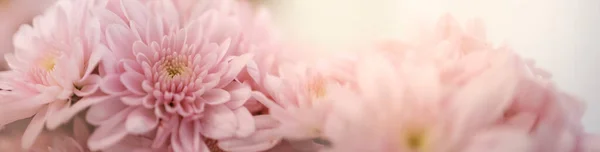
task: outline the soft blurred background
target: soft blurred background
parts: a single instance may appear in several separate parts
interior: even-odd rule
[[[497,44],[508,42],[522,56],[535,59],[538,65],[552,72],[557,85],[567,92],[571,93],[588,102],[588,110],[584,118],[584,123],[588,131],[600,133],[600,66],[600,21],[600,0],[595,0],[267,0],[262,2],[275,12],[275,17],[280,25],[284,28],[286,34],[297,43],[316,46],[315,51],[347,51],[354,47],[348,44],[360,44],[379,38],[401,38],[411,34],[420,23],[431,23],[444,13],[452,13],[460,22],[475,17],[483,19],[487,24],[488,37]]]
[[[296,45],[305,46],[312,46],[311,50],[317,52],[349,51],[357,45],[366,43],[381,38],[402,38],[412,34],[419,25],[434,22],[441,14],[450,13],[461,21],[476,17],[483,19],[486,23],[489,38],[496,43],[506,42],[511,44],[522,56],[535,59],[540,66],[551,71],[558,86],[588,102],[589,107],[583,122],[589,131],[600,133],[600,81],[599,62],[595,59],[600,59],[600,43],[596,43],[600,37],[600,29],[596,28],[600,25],[600,0],[439,0],[251,0],[258,4],[265,6],[273,11],[275,20],[282,29],[286,38]],[[15,23],[28,23],[30,18],[54,0],[0,0],[0,51],[5,52],[10,49],[10,33],[18,27]]]

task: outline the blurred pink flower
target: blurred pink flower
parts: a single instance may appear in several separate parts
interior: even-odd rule
[[[165,146],[174,151],[204,151],[210,148],[204,141],[247,136],[254,132],[254,120],[250,112],[243,105],[250,97],[250,85],[234,79],[252,58],[251,54],[230,55],[231,47],[238,47],[236,43],[232,43],[233,35],[241,35],[241,23],[225,12],[215,9],[209,9],[184,22],[173,22],[169,19],[177,19],[181,17],[171,0],[161,0],[161,7],[146,7],[152,5],[139,0],[122,0],[117,3],[108,3],[105,9],[96,10],[106,28],[105,40],[114,55],[106,57],[100,69],[104,77],[100,89],[112,99],[91,106],[87,118],[88,122],[99,126],[91,136],[89,144],[91,150],[101,150],[120,145],[127,135],[139,135],[154,134],[145,137],[152,138],[151,148],[160,148]]]
[[[444,75],[442,70],[436,66],[433,60],[429,62],[406,60],[399,65],[393,64],[384,57],[369,58],[364,62],[359,62],[357,71],[358,91],[333,91],[334,103],[334,114],[337,119],[332,119],[325,128],[325,137],[329,139],[333,145],[331,151],[461,151],[470,145],[467,141],[470,135],[489,130],[497,130],[493,127],[481,125],[498,114],[493,112],[472,114],[472,112],[484,111],[490,108],[502,107],[503,103],[510,101],[517,82],[514,58],[504,52],[500,52],[489,56],[488,61],[496,61],[493,67],[487,68],[482,73],[464,81],[460,88],[443,80],[449,77],[455,77],[461,75]],[[525,140],[527,136],[523,134],[519,136],[511,136],[506,140],[502,139],[507,145],[511,145],[510,141]],[[509,132],[519,134],[518,130],[511,130]],[[509,149],[513,151],[520,151],[525,149]],[[471,132],[459,132],[463,129]]]
[[[86,100],[88,96],[96,92],[98,87],[97,83],[101,78],[97,75],[92,73],[107,48],[99,43],[100,32],[97,20],[88,16],[89,1],[81,1],[61,0],[42,15],[34,19],[32,26],[28,25],[22,26],[14,38],[15,52],[5,55],[11,70],[4,73],[0,86],[0,98],[5,99],[0,102],[3,106],[0,109],[0,126],[8,124],[17,120],[28,118],[34,116],[23,136],[22,146],[26,148],[31,146],[40,132],[46,127],[51,130],[68,121],[72,116],[63,116],[58,114],[61,110],[68,109],[75,102]]]
[[[473,151],[571,152],[594,151],[598,147],[588,144],[599,140],[595,136],[584,132],[580,122],[585,106],[579,101],[553,87],[548,73],[534,66],[531,61],[520,59],[509,47],[494,48],[486,43],[483,34],[461,34],[450,17],[446,15],[440,23],[438,29],[443,29],[435,39],[429,40],[419,39],[414,42],[397,42],[389,43],[378,52],[357,64],[357,91],[342,89],[332,90],[331,97],[334,104],[329,122],[325,127],[324,135],[333,145],[327,151]],[[444,45],[453,47],[438,47],[441,38]]]
[[[56,0],[2,0],[0,3],[0,18],[3,20],[0,23],[0,56],[12,52],[14,48],[12,38],[15,33],[22,24],[29,24],[33,18],[37,15],[42,13],[45,9],[53,4]],[[4,58],[0,58],[0,70],[7,70],[8,66]]]
[[[337,64],[347,60],[326,58],[328,61],[319,62],[311,64],[304,64],[304,62],[286,62],[279,65],[279,72],[274,74],[267,74],[260,85],[264,90],[255,91],[252,96],[268,108],[268,115],[263,115],[255,116],[256,122],[258,131],[251,136],[238,139],[224,140],[219,143],[220,147],[227,151],[262,151],[270,149],[280,142],[281,139],[287,139],[289,144],[300,147],[312,149],[307,151],[313,151],[321,146],[312,142],[312,140],[321,138],[322,127],[326,121],[330,106],[327,101],[328,91],[329,87],[345,87],[351,80],[346,78],[350,72],[339,69],[347,68]],[[304,146],[297,146],[301,144]]]

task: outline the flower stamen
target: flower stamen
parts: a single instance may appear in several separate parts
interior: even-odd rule
[[[309,91],[310,93],[314,98],[319,99],[325,97],[327,93],[326,86],[326,81],[324,78],[320,77],[315,77],[311,83],[309,83]]]
[[[423,152],[427,150],[427,134],[426,130],[422,129],[410,129],[405,132],[402,138],[404,139],[402,140],[408,149],[414,151]]]

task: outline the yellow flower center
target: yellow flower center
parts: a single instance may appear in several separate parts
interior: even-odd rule
[[[44,70],[49,71],[53,71],[55,67],[56,63],[56,60],[54,56],[50,55],[46,57],[41,60],[40,61],[40,65]]]
[[[186,72],[186,65],[185,60],[181,59],[183,58],[179,56],[173,57],[174,56],[170,56],[163,60],[164,61],[161,66],[162,66],[165,73],[171,78],[175,77],[176,76],[181,76],[185,74]]]
[[[324,78],[320,77],[315,77],[311,83],[309,85],[309,91],[312,96],[317,99],[323,98],[327,94],[326,85],[326,81]]]
[[[403,144],[401,145],[405,145],[408,149],[409,150],[419,152],[423,152],[427,151],[428,148],[427,143],[428,145],[428,138],[427,131],[424,129],[408,129],[402,136],[403,141],[402,139]]]

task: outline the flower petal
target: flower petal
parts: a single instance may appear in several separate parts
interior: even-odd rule
[[[120,79],[123,84],[123,86],[127,88],[130,92],[140,95],[144,95],[147,93],[143,90],[142,85],[142,83],[145,77],[141,74],[134,72],[124,72],[120,77]]]
[[[528,152],[533,151],[533,144],[528,136],[526,132],[522,132],[514,130],[504,129],[493,129],[479,134],[473,137],[468,145],[464,150],[466,152],[479,152],[483,151],[490,152]]]
[[[125,104],[131,106],[137,106],[142,104],[144,100],[147,96],[123,96],[122,98],[121,96],[121,101]]]
[[[229,108],[234,109],[238,108],[242,106],[250,99],[252,91],[251,86],[246,83],[232,82],[232,83],[225,87],[224,89],[228,91],[229,92],[231,96],[231,100],[225,104],[229,107]]]
[[[245,54],[238,57],[232,59],[229,64],[228,71],[224,74],[219,83],[216,87],[221,88],[229,84],[244,68],[251,60],[253,57],[253,55],[249,54]]]
[[[235,114],[237,118],[238,122],[238,129],[236,132],[236,136],[239,137],[246,137],[250,135],[254,132],[256,131],[256,127],[253,116],[252,115],[249,110],[243,107],[241,108],[239,108],[233,111]]]
[[[130,113],[127,117],[127,119],[125,125],[126,128],[129,133],[138,134],[143,134],[148,132],[152,130],[157,126],[159,121],[158,120],[157,116],[154,115],[153,110],[144,108],[145,107],[138,107],[137,109]]]
[[[204,136],[213,139],[221,139],[231,137],[235,134],[237,127],[237,118],[232,110],[223,105],[217,105],[215,106],[206,107],[205,112],[205,117],[202,121],[203,125],[201,132]]]
[[[74,92],[77,96],[82,97],[88,96],[94,93],[98,90],[99,86],[102,81],[102,78],[99,76],[95,74],[92,74],[81,81],[78,85],[80,85],[84,86],[79,89],[75,89]]]
[[[90,124],[98,126],[99,125],[103,122],[111,118],[114,114],[119,112],[123,110],[129,106],[124,105],[119,99],[118,101],[118,97],[112,97],[110,98],[105,100],[105,102],[101,102],[93,104],[88,111],[86,117],[87,122],[91,123]],[[88,103],[86,104],[91,104],[93,103],[82,102],[78,102],[82,104]],[[78,104],[76,104],[73,106],[74,110],[77,105]],[[85,107],[87,105],[81,105],[81,107]],[[99,98],[101,97],[96,97]]]
[[[104,92],[108,94],[115,95],[119,94],[123,94],[123,92],[127,91],[127,88],[121,83],[119,75],[108,75],[106,76],[105,76],[103,81],[100,86],[100,89]]]
[[[31,147],[34,143],[37,138],[43,130],[46,119],[46,116],[48,107],[45,106],[37,112],[37,113],[33,118],[25,131],[23,135],[22,142],[21,146],[23,147],[21,148],[27,149]]]
[[[83,111],[88,107],[95,104],[112,99],[115,99],[110,96],[105,96],[99,95],[97,96],[91,96],[85,97],[81,99],[77,102],[67,108],[65,108],[57,112],[53,117],[49,118],[48,123],[47,121],[48,128],[54,128],[58,127],[58,125],[66,123],[73,117]]]
[[[101,150],[112,146],[117,143],[127,135],[127,130],[125,126],[125,120],[127,116],[135,109],[130,107],[125,109],[114,115],[109,119],[101,124],[92,134],[88,140],[88,145],[91,151],[96,151]]]
[[[8,103],[4,103],[0,108],[0,126],[22,119],[33,116],[41,108],[47,104],[55,100],[55,95],[58,91],[54,88],[47,88],[48,90],[32,97]]]
[[[133,31],[122,25],[112,24],[107,27],[106,32],[106,39],[108,46],[117,59],[135,59],[135,58],[131,50],[132,50],[133,44],[137,39],[132,32]]]
[[[250,136],[245,138],[234,138],[222,140],[219,140],[218,145],[220,148],[226,151],[242,152],[251,151],[264,151],[272,148],[281,142],[281,138],[277,134],[274,129],[266,129],[264,130],[259,130],[254,133]]]
[[[87,62],[87,66],[85,70],[85,72],[82,78],[80,79],[86,79],[98,65],[105,54],[110,53],[107,47],[101,44],[98,44],[97,48],[93,50]]]
[[[202,96],[202,98],[206,104],[213,105],[223,104],[231,99],[230,93],[226,91],[221,89],[213,89],[206,91]]]
[[[127,18],[128,19],[134,22],[138,25],[145,25],[148,21],[151,16],[151,14],[149,11],[141,1],[137,0],[121,0],[121,8]]]

